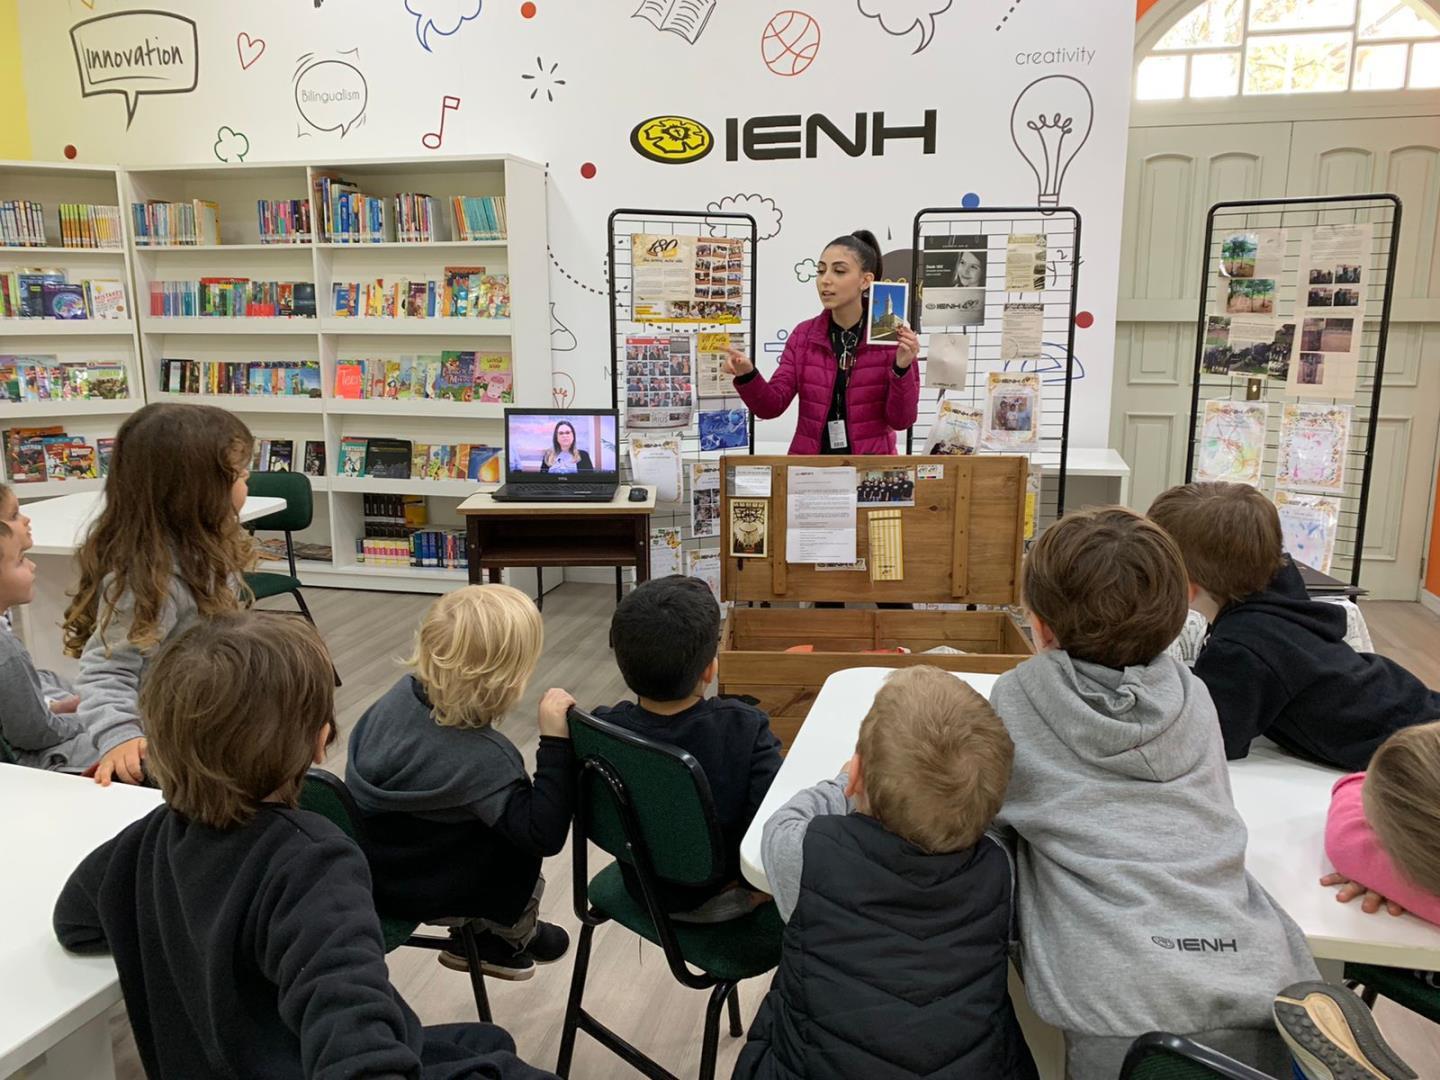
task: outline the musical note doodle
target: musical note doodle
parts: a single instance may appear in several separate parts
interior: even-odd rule
[[[439,129],[422,135],[422,144],[425,148],[433,150],[439,149],[442,144],[447,111],[458,110],[461,104],[461,99],[457,96],[445,95],[442,100],[442,109],[440,118]]]

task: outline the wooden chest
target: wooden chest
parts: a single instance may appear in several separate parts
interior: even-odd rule
[[[1019,602],[1027,460],[1016,456],[935,457],[857,456],[772,457],[744,455],[723,458],[721,481],[721,592],[734,605],[725,623],[719,654],[719,691],[758,698],[787,749],[827,676],[848,667],[930,664],[950,670],[1001,673],[1034,654],[1028,639],[1008,612],[1001,610],[900,610],[799,608],[797,602],[929,604],[942,603],[1005,607]],[[854,467],[862,480],[870,473],[903,473],[889,484],[903,501],[858,508],[855,555],[866,562],[866,570],[836,570],[785,561],[788,468]],[[731,509],[735,467],[769,467],[768,530],[759,557],[733,557]],[[899,512],[903,576],[900,580],[872,581],[869,519],[872,512]],[[904,474],[914,473],[913,505],[904,505]],[[925,654],[939,645],[961,650],[960,654]],[[909,654],[866,652],[904,646]],[[786,652],[799,645],[814,651]],[[870,491],[887,486],[875,479]]]

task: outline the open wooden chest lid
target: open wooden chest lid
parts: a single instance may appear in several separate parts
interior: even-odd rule
[[[774,456],[726,455],[721,465],[721,596],[731,601],[830,601],[1007,605],[1019,602],[1028,460],[1021,456],[896,456],[878,455]],[[857,511],[856,557],[867,569],[827,568],[785,561],[789,467],[823,468],[853,466],[862,482],[868,473],[901,473],[913,476],[913,504],[861,505]],[[767,530],[761,543],[751,527],[742,538],[750,543],[732,544],[731,501],[751,497],[735,494],[734,471],[738,467],[770,469]],[[898,510],[903,568],[902,580],[872,581],[870,569],[870,514]],[[757,551],[745,558],[731,553],[738,546]]]

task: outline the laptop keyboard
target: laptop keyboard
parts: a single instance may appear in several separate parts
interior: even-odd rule
[[[574,501],[580,498],[591,497],[606,493],[606,497],[613,497],[614,489],[607,486],[603,487],[593,485],[515,484],[505,485],[505,494],[517,501]]]

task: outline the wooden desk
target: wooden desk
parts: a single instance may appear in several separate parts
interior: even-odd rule
[[[472,496],[460,504],[457,511],[465,518],[470,584],[480,584],[485,570],[491,582],[498,582],[504,567],[535,567],[540,574],[546,566],[615,566],[617,603],[623,592],[622,568],[635,567],[637,584],[649,579],[649,519],[656,506],[653,487],[644,502],[629,502],[630,486],[622,485],[610,503],[496,502],[487,491]],[[537,606],[543,606],[543,582]]]

